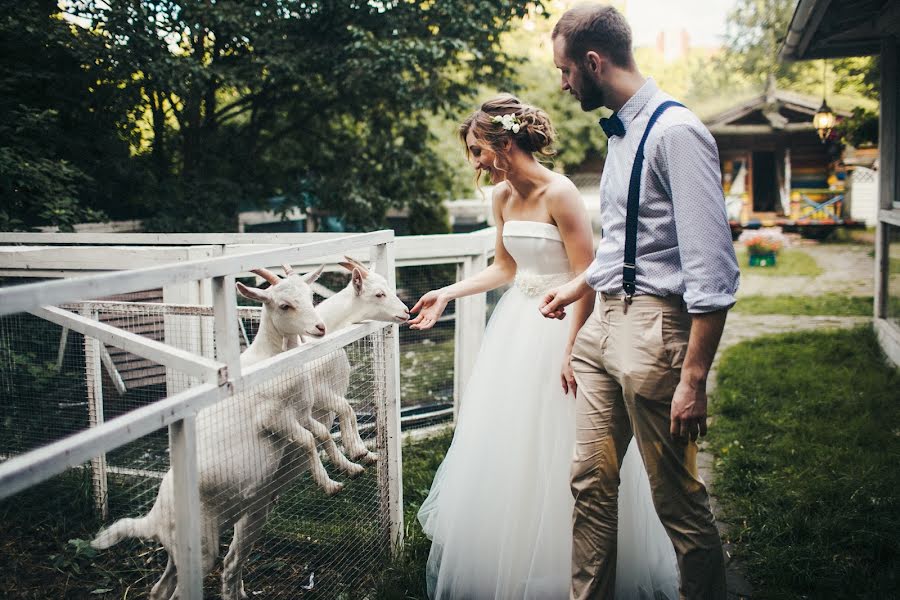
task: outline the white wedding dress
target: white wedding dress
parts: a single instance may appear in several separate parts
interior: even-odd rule
[[[570,321],[546,320],[538,312],[542,292],[569,279],[569,265],[558,229],[553,225],[529,221],[507,221],[504,226],[503,243],[518,265],[515,285],[504,294],[493,313],[471,378],[464,390],[454,439],[418,515],[426,535],[433,541],[426,572],[429,596],[435,600],[551,600],[568,598],[570,586],[573,500],[568,481],[574,445],[574,398],[562,392],[559,375]],[[653,508],[648,479],[633,440],[622,465],[620,489],[616,599],[678,599],[678,577],[674,550]]]

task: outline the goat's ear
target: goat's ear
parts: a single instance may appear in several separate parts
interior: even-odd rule
[[[360,296],[362,293],[364,276],[362,272],[359,268],[354,268],[352,271],[352,283],[357,296]]]
[[[258,301],[258,302],[265,303],[268,299],[268,295],[266,291],[257,288],[249,287],[240,282],[236,282],[236,286],[238,293],[246,298]]]
[[[321,275],[325,267],[325,264],[322,264],[316,271],[309,273],[303,277],[304,281],[308,284],[311,284],[317,280]]]

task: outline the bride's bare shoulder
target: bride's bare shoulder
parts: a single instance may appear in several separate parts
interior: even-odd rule
[[[571,180],[564,175],[558,173],[554,173],[547,190],[548,205],[551,211],[573,207],[584,205],[580,192]]]
[[[492,207],[495,217],[496,218],[502,214],[503,210],[511,196],[511,188],[506,181],[503,181],[494,186],[492,193]]]

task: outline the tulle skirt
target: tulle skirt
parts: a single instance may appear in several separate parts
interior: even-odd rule
[[[435,476],[430,493],[417,515],[432,544],[426,572],[429,597],[436,599],[548,600],[568,598],[570,585],[573,499],[568,482],[574,444],[574,398],[563,394],[559,377],[569,322],[544,319],[537,310],[539,298],[528,296],[515,287],[505,293],[492,315],[474,370],[463,394],[457,427],[451,447]],[[649,484],[640,456],[632,441],[621,469],[616,599],[677,599],[678,578],[674,550],[652,506]]]

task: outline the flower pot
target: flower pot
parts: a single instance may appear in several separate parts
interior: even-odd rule
[[[776,253],[771,253],[749,254],[749,266],[754,267],[772,267],[776,265]]]

